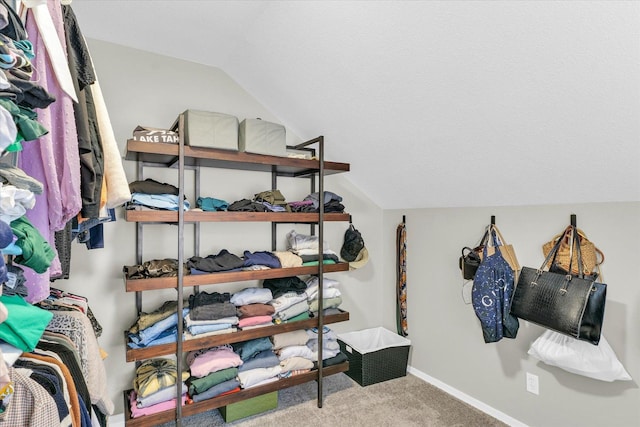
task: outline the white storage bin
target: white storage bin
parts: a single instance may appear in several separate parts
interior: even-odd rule
[[[239,122],[237,117],[228,114],[190,109],[184,112],[184,120],[185,144],[194,147],[202,147],[238,151],[238,134]]]
[[[279,156],[286,156],[286,134],[285,127],[279,124],[265,121],[258,119],[245,119],[240,123],[239,128],[238,149],[242,152]]]

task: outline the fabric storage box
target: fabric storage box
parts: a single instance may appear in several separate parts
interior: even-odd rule
[[[284,126],[259,119],[245,119],[240,123],[239,128],[238,145],[239,151],[251,153],[279,156],[286,156],[286,134]]]
[[[218,408],[225,422],[230,422],[274,409],[278,406],[278,391],[274,391],[269,393],[261,395]]]
[[[314,157],[312,153],[312,151],[307,150],[290,148],[286,148],[286,156],[289,157],[296,158],[311,159]]]
[[[204,147],[238,151],[238,134],[239,122],[237,117],[230,115],[221,113],[197,110],[186,110],[184,113],[184,122],[185,144],[196,147]]]
[[[410,347],[410,340],[381,327],[339,334],[338,341],[342,352],[347,355],[349,363],[347,375],[363,386],[369,385],[400,377],[406,376],[409,351]]]

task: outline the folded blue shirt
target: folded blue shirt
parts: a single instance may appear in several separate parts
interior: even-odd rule
[[[177,313],[173,313],[172,315],[155,323],[147,328],[142,330],[137,333],[129,333],[130,343],[138,346],[137,348],[148,346],[150,342],[151,342],[163,335],[165,331],[175,327],[177,333],[177,324],[178,318]],[[183,317],[189,313],[189,308],[183,308]]]
[[[226,211],[228,207],[228,202],[223,200],[210,197],[199,197],[197,200],[197,206],[204,211]]]
[[[140,204],[145,206],[168,210],[178,210],[179,204],[179,199],[177,195],[167,194],[154,194],[136,193],[132,193],[132,197],[131,201],[134,203]],[[187,211],[190,209],[190,203],[185,198],[184,203],[184,210]]]
[[[263,265],[272,268],[281,268],[281,263],[279,258],[271,252],[267,251],[261,251],[251,252],[245,249],[244,254],[244,262],[243,266],[247,267],[255,265]]]
[[[165,344],[173,343],[177,342],[177,325],[166,330],[162,331],[162,333],[154,339],[150,341],[144,343],[143,345],[134,343],[129,341],[128,346],[135,349],[142,348],[150,347],[158,345]],[[184,342],[184,335],[183,340]]]
[[[280,365],[280,360],[273,350],[263,350],[255,355],[251,358],[244,361],[243,360],[243,364],[238,367],[238,371],[241,372],[253,369],[262,368],[269,368]]]

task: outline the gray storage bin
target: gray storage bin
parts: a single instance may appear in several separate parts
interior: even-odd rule
[[[238,151],[238,133],[239,121],[237,117],[228,114],[190,109],[184,112],[184,120],[185,144],[196,147],[204,147]]]
[[[286,156],[286,136],[285,127],[279,124],[269,122],[258,119],[244,119],[239,126],[239,132],[238,147],[240,151],[251,153],[279,156]]]

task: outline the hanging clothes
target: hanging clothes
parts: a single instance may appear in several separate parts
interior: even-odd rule
[[[62,5],[64,30],[70,74],[78,97],[78,102],[73,104],[78,141],[80,161],[82,207],[81,214],[84,218],[95,218],[99,216],[102,187],[103,181],[103,159],[100,134],[98,129],[96,112],[91,91],[88,87],[95,82],[95,73],[90,59],[88,50],[72,9],[69,5]]]
[[[56,404],[52,396],[34,380],[30,379],[28,371],[21,368],[15,368],[11,367],[9,370],[11,379],[15,385],[15,391],[7,410],[0,417],[4,424],[12,426],[36,427],[60,425],[60,421]]]
[[[19,155],[18,165],[28,174],[44,184],[45,189],[44,194],[36,197],[36,206],[26,215],[51,245],[55,243],[55,231],[62,230],[65,226],[81,209],[80,181],[80,168],[77,133],[74,116],[73,99],[67,92],[75,92],[71,84],[71,90],[66,86],[66,90],[60,85],[58,76],[64,74],[63,68],[69,68],[65,58],[66,44],[63,28],[60,0],[44,2],[26,2],[26,29],[34,49],[35,56],[32,62],[37,73],[34,77],[56,100],[49,108],[38,110],[38,122],[48,129],[49,133],[26,145]],[[39,275],[29,269],[25,270],[29,292],[28,301],[33,302],[41,301],[49,295],[49,283],[51,276],[58,276],[62,273],[59,259],[56,255],[48,271]],[[52,46],[61,46],[64,63],[60,64],[60,57],[49,51]],[[47,21],[42,26],[42,20]]]
[[[77,311],[53,311],[53,316],[47,327],[47,331],[63,334],[70,338],[78,350],[81,370],[86,380],[92,403],[104,414],[113,414],[114,404],[108,395],[107,386],[107,374],[102,359],[99,345],[90,320],[85,314]]]
[[[398,334],[404,337],[408,336],[407,309],[407,291],[406,268],[406,224],[403,217],[403,221],[397,228],[396,237],[397,259],[397,303],[396,310],[397,330]]]
[[[94,103],[96,111],[98,127],[100,132],[104,159],[104,176],[105,182],[102,188],[106,187],[106,208],[111,209],[120,206],[132,199],[122,162],[120,153],[100,86],[99,82],[97,79],[94,84],[90,86],[93,96]]]

